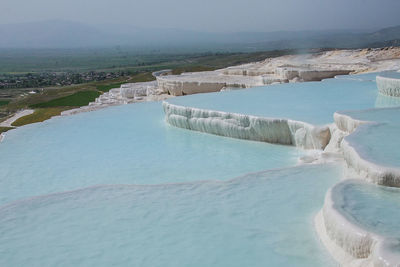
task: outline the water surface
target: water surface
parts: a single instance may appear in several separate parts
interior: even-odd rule
[[[350,180],[341,183],[335,186],[332,191],[332,197],[335,203],[335,208],[339,210],[348,220],[366,230],[387,238],[396,239],[400,240],[400,231],[399,227],[400,223],[400,189],[370,184],[356,180]]]
[[[386,97],[379,94],[375,81],[369,78],[362,77],[357,79],[358,75],[352,75],[351,78],[328,79],[321,82],[290,83],[259,87],[243,90],[239,90],[186,96],[177,98],[167,99],[169,103],[204,109],[214,110],[266,117],[279,118],[284,118],[306,122],[317,125],[329,124],[333,122],[333,113],[340,110],[357,110],[377,107],[400,106],[400,98]],[[377,72],[368,76],[376,77]]]
[[[344,113],[356,119],[360,120],[373,122],[373,124],[359,126],[356,132],[347,137],[346,138],[362,157],[379,165],[400,168],[400,145],[399,141],[400,125],[400,108],[387,108],[385,109],[376,109],[360,111],[351,111]]]
[[[294,165],[303,152],[293,147],[233,139],[189,131],[173,127],[165,123],[161,103],[154,102],[113,107],[93,112],[52,119],[43,123],[30,125],[8,132],[5,139],[0,145],[0,204],[27,197],[72,190],[95,185],[108,184],[163,184],[199,180],[228,179],[251,172]]]
[[[222,267],[249,266],[336,266],[320,243],[314,231],[313,222],[314,215],[321,208],[326,190],[339,180],[341,173],[340,166],[333,165],[312,165],[258,173],[227,181],[190,182],[181,184],[139,186],[135,185],[116,185],[96,187],[71,192],[33,198],[0,208],[0,266],[7,266],[189,266],[193,267],[214,266]]]

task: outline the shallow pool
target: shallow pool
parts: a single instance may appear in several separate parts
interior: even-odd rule
[[[164,121],[164,115],[161,104],[154,102],[113,107],[98,111],[53,119],[43,123],[29,125],[7,133],[5,140],[0,145],[0,204],[26,197],[77,189],[84,187],[102,184],[144,184],[173,183],[199,180],[228,179],[251,172],[294,165],[303,152],[293,147],[273,145],[265,143],[244,141],[187,131],[169,126]]]
[[[400,72],[382,72],[384,73],[381,73],[378,75],[384,77],[389,78],[400,79]]]
[[[321,82],[292,83],[253,88],[245,90],[230,91],[206,94],[192,95],[176,98],[168,99],[167,102],[174,104],[203,109],[222,111],[273,118],[284,118],[306,122],[316,125],[328,124],[333,122],[333,113],[340,110],[357,110],[377,107],[400,106],[400,98],[388,97],[379,94],[377,88],[375,81],[368,79],[356,79],[357,75],[353,75],[350,79],[328,79]]]
[[[99,111],[58,118],[10,131],[0,146],[0,254],[0,266],[13,266],[252,266],[336,266],[319,241],[313,226],[314,216],[322,207],[326,191],[342,178],[343,170],[341,164],[305,165],[293,167],[305,152],[294,147],[275,145],[216,136],[172,127],[165,123],[162,103],[142,103],[109,108]],[[334,111],[400,105],[400,99],[379,95],[374,81],[370,78],[344,79],[338,78],[320,82],[288,84],[228,92],[186,96],[167,100],[172,103],[203,108],[270,117],[288,118],[316,124],[332,123]],[[397,125],[396,113],[384,114],[386,121]],[[359,208],[360,220],[368,224],[371,218],[363,214],[368,211]],[[378,137],[371,135],[365,142],[376,143]],[[387,135],[395,138],[397,128]],[[398,159],[389,152],[387,157]],[[377,214],[384,216],[389,209]],[[389,141],[381,149],[388,149]],[[381,148],[374,144],[370,149]],[[382,119],[378,113],[376,119]]]
[[[230,266],[336,266],[319,242],[313,227],[313,218],[322,205],[325,193],[341,176],[341,168],[335,164],[325,165],[312,165],[253,174],[227,181],[192,182],[180,184],[138,186],[134,185],[115,185],[96,187],[24,200],[0,208],[0,265],[5,266],[187,266]]]
[[[373,122],[373,124],[365,125],[360,126],[357,131],[346,138],[362,157],[379,165],[400,168],[400,145],[399,141],[400,125],[400,108],[388,108],[386,109],[377,109],[361,111],[355,111],[343,112],[346,114],[356,119],[360,120]]]
[[[335,203],[335,208],[341,212],[349,221],[366,230],[387,238],[400,240],[400,231],[399,227],[400,223],[400,216],[399,212],[400,208],[400,189],[370,184],[356,180],[350,180],[336,185],[332,190],[332,197]],[[397,253],[400,253],[400,247],[398,249]]]

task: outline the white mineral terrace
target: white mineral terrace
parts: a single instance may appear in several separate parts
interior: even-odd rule
[[[237,88],[246,88],[265,85],[274,82],[281,82],[281,79],[273,76],[253,76],[231,75],[227,75],[220,71],[207,71],[209,72],[189,73],[185,73],[181,75],[175,75],[161,76],[157,77],[158,86],[163,91],[176,96],[200,93],[220,91],[224,89]]]
[[[346,178],[355,178],[362,179],[369,183],[392,187],[400,187],[400,165],[391,166],[372,161],[363,151],[362,142],[358,143],[350,139],[354,134],[358,134],[356,141],[363,134],[368,135],[373,131],[377,132],[383,129],[398,125],[397,115],[400,114],[400,108],[376,108],[359,112],[366,118],[361,119],[349,112],[336,112],[333,116],[335,122],[328,127],[315,126],[308,123],[287,119],[258,117],[250,115],[203,109],[173,104],[164,100],[163,105],[167,122],[177,127],[230,137],[299,146],[303,148],[323,150],[323,154],[338,153],[342,155],[348,167]],[[334,258],[344,266],[400,266],[400,254],[396,249],[400,241],[388,239],[384,236],[371,232],[361,226],[350,221],[336,208],[331,189],[327,194],[323,209],[315,218],[315,226],[322,241]],[[392,149],[398,151],[395,138],[395,133],[391,135],[382,133],[386,140],[378,140],[374,142],[385,142],[394,145]],[[371,119],[367,116],[370,112],[372,117],[378,119]],[[378,124],[382,128],[375,128]],[[390,118],[386,113],[391,114]],[[396,132],[397,127],[392,131]],[[378,115],[382,112],[386,114]]]
[[[159,88],[172,95],[181,95],[206,92],[216,92],[224,89],[241,88],[246,88],[277,83],[312,81],[317,81],[343,74],[378,71],[389,69],[399,68],[400,48],[386,48],[384,49],[348,50],[342,50],[325,52],[312,55],[292,55],[273,58],[269,58],[260,62],[252,63],[209,72],[199,73],[190,73],[179,75],[159,76],[157,79]]]
[[[333,152],[342,154],[348,166],[347,178],[357,177],[371,183],[387,186],[400,187],[400,169],[381,165],[368,161],[363,154],[354,148],[355,144],[347,140],[347,136],[362,131],[368,132],[368,127],[374,127],[378,122],[356,119],[345,113],[338,112],[334,114],[334,124],[324,128],[314,126],[303,122],[275,118],[265,118],[248,115],[201,109],[174,105],[164,101],[163,105],[167,122],[178,127],[230,137],[299,146],[305,148],[322,149],[324,154],[328,155]],[[400,254],[396,253],[397,240],[388,240],[383,236],[373,233],[350,221],[335,208],[331,190],[327,193],[323,209],[315,218],[315,224],[321,240],[336,260],[344,266],[400,266]],[[386,110],[400,113],[400,108],[388,108],[384,109],[372,109],[372,111]]]
[[[157,81],[122,85],[102,95],[87,107],[76,110],[64,112],[64,115],[82,111],[92,110],[106,106],[145,101],[163,100],[172,96],[245,88],[277,83],[316,81],[342,74],[370,72],[387,70],[400,69],[400,48],[386,48],[384,49],[352,50],[331,51],[312,55],[296,55],[267,59],[261,62],[226,68],[221,70],[196,73],[185,73],[181,75],[162,75],[170,71],[156,73]],[[334,122],[330,124],[317,125],[288,118],[272,118],[193,107],[164,101],[163,106],[167,122],[177,127],[235,138],[254,140],[320,150],[323,156],[340,155],[348,165],[346,178],[357,178],[373,184],[395,187],[400,187],[400,166],[389,166],[375,162],[362,153],[361,145],[351,140],[352,135],[374,130],[376,125],[383,124],[378,121],[357,118],[346,112],[338,112],[332,114]],[[323,208],[315,218],[315,225],[322,242],[335,259],[343,266],[400,266],[400,255],[393,249],[397,244],[376,233],[371,232],[346,218],[337,207],[332,191],[351,179],[346,179],[327,192]],[[399,81],[391,77],[377,77],[377,84],[381,93],[392,96],[398,96]]]
[[[170,75],[170,69],[152,73],[158,80],[153,82],[133,83],[124,84],[119,88],[115,88],[105,93],[88,106],[73,110],[63,112],[63,116],[79,112],[90,111],[109,106],[146,101],[158,101],[166,99],[172,96],[178,96],[199,93],[217,92],[225,90],[240,89],[279,83],[317,81],[343,74],[381,71],[385,70],[400,69],[400,48],[378,48],[380,49],[337,50],[308,55],[290,55],[267,59],[263,61],[213,71],[190,73],[184,73],[180,75]]]
[[[377,76],[376,79],[379,91],[383,94],[389,96],[400,97],[400,72],[399,75],[391,75],[387,76],[383,75],[381,76]]]
[[[347,218],[339,207],[339,199],[334,197],[346,183],[353,182],[348,178],[356,178],[367,183],[400,188],[400,158],[388,164],[372,160],[364,150],[371,149],[362,142],[355,142],[352,138],[379,132],[387,128],[387,134],[380,132],[385,140],[375,140],[371,143],[367,138],[368,145],[377,146],[377,141],[390,145],[394,143],[393,150],[397,151],[397,134],[400,128],[400,108],[373,108],[371,112],[388,112],[390,119],[384,114],[359,117],[350,112],[338,111],[332,115],[333,121],[321,125],[282,116],[267,117],[194,107],[169,101],[163,101],[166,122],[177,127],[229,137],[289,145],[318,150],[322,156],[336,155],[336,159],[341,157],[347,165],[346,179],[330,189],[326,195],[324,206],[315,219],[315,225],[322,242],[337,261],[344,266],[400,266],[400,256],[394,248],[398,244],[382,235],[374,233]],[[209,72],[187,73],[180,75],[162,75],[170,72],[164,71],[154,73],[158,81],[125,84],[102,95],[87,107],[63,112],[64,115],[93,110],[107,106],[146,101],[160,101],[174,96],[260,86],[269,84],[308,81],[317,81],[343,74],[400,69],[400,48],[386,48],[384,49],[345,50],[325,52],[313,55],[296,55],[267,59],[263,61]],[[398,96],[399,81],[390,77],[378,77],[377,82],[381,93],[393,96]],[[279,96],[276,101],[280,105],[285,99]],[[356,92],[364,93],[369,88],[363,87]],[[306,110],[310,103],[304,101],[302,108]],[[337,90],[329,91],[325,87],[324,96]],[[359,93],[352,97],[361,102]],[[333,84],[336,90],[336,84],[343,85],[336,79]],[[193,96],[186,96],[175,100],[186,99]],[[330,110],[324,105],[318,112],[323,109]],[[230,94],[239,92],[226,92],[221,94]],[[280,88],[291,84],[275,86]],[[343,94],[338,97],[343,99]]]
[[[329,127],[319,127],[304,122],[278,118],[269,118],[240,114],[218,111],[201,109],[175,105],[166,102],[162,102],[167,122],[174,126],[187,129],[209,133],[229,137],[288,145],[292,145],[308,149],[323,149],[328,143],[331,137]]]
[[[386,237],[370,232],[356,224],[348,220],[337,208],[341,204],[335,205],[335,200],[332,196],[332,188],[327,194],[322,211],[318,214],[315,221],[317,230],[323,242],[331,253],[339,262],[345,266],[400,266],[400,255],[398,249],[397,250],[399,239],[390,240]],[[386,186],[400,187],[400,166],[391,166],[387,163],[384,165],[373,162],[369,159],[367,154],[363,153],[363,147],[353,140],[348,140],[351,135],[357,134],[357,139],[362,135],[370,135],[375,131],[382,131],[388,128],[392,128],[393,120],[388,116],[383,116],[384,122],[361,119],[356,118],[352,116],[352,112],[337,112],[334,116],[335,124],[339,133],[336,140],[330,140],[339,144],[340,151],[343,155],[352,176],[356,173],[358,177],[368,182]],[[393,113],[394,117],[398,117],[399,108],[387,108],[385,109],[374,109],[358,112],[368,118],[365,114]],[[393,142],[389,131],[388,134],[382,133],[386,140],[376,140],[376,142],[384,142],[388,143],[392,142],[392,149],[396,150],[396,143]],[[343,186],[347,182],[342,182],[334,187],[334,188]]]
[[[373,266],[379,267],[388,266],[399,266],[400,262],[400,255],[392,251],[390,248],[398,246],[398,241],[389,239],[374,233],[371,233],[347,219],[336,207],[332,191],[346,184],[346,180],[331,188],[326,195],[323,209],[316,215],[315,222],[316,229],[322,241],[334,258],[344,266],[354,267]]]
[[[364,158],[362,154],[359,153],[352,143],[348,141],[344,138],[341,143],[341,149],[344,157],[349,167],[365,179],[370,182],[381,185],[389,186],[400,187],[400,168],[382,166],[372,162]],[[360,122],[351,118],[351,117],[337,113],[335,116],[335,121],[339,121],[341,125],[343,120],[350,121],[346,124],[352,125],[348,128],[344,130],[348,133],[346,134],[351,133],[355,130],[351,130],[354,124],[363,124],[368,122]],[[363,125],[362,129],[365,130],[370,126],[367,125]],[[375,123],[369,121],[368,125],[374,125]]]
[[[60,115],[71,115],[77,113],[97,110],[105,107],[125,104],[141,102],[150,101],[160,101],[168,98],[172,96],[166,94],[159,90],[156,81],[151,82],[129,83],[124,84],[119,88],[114,88],[109,91],[104,93],[97,98],[94,102],[89,103],[89,105],[85,106],[75,109],[65,111]]]

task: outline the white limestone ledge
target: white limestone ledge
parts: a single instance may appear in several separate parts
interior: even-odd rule
[[[377,85],[380,93],[384,94],[385,95],[397,97],[400,97],[400,79],[393,78],[380,76],[377,76],[376,79]]]
[[[334,258],[343,266],[375,266],[377,267],[400,266],[400,255],[393,252],[392,247],[396,247],[400,245],[398,240],[390,240],[376,234],[369,232],[357,225],[349,221],[335,206],[335,201],[333,195],[333,190],[338,187],[343,186],[348,180],[336,185],[327,192],[324,204],[322,211],[316,217],[315,222],[317,231],[322,241]]]
[[[275,73],[279,76],[284,79],[291,80],[297,78],[302,81],[321,81],[321,80],[334,77],[338,75],[346,75],[352,72],[354,70],[338,69],[339,70],[329,69],[324,70],[322,69],[313,69],[297,67],[286,67],[282,66],[276,68]]]
[[[200,93],[217,92],[225,88],[248,88],[257,86],[261,86],[267,83],[271,83],[277,81],[276,79],[270,79],[259,76],[246,76],[224,75],[217,71],[205,71],[207,72],[189,73],[184,73],[180,75],[176,75],[158,76],[157,79],[158,86],[160,90],[171,95],[177,96]]]
[[[357,150],[357,146],[344,137],[341,142],[340,146],[345,160],[350,168],[360,175],[362,177],[369,182],[381,185],[395,187],[400,187],[400,168],[396,168],[378,165],[368,160]],[[336,124],[339,129],[345,132],[347,136],[353,134],[368,130],[369,126],[379,124],[376,122],[363,121],[355,119],[348,115],[337,112],[334,115],[334,119]]]
[[[310,54],[287,55],[274,58],[268,58],[262,61],[250,63],[218,70],[192,73],[184,73],[180,75],[160,75],[156,77],[159,89],[164,93],[176,96],[199,93],[215,92],[220,91],[226,88],[230,89],[235,88],[246,88],[277,83],[314,81],[320,81],[324,79],[351,73],[358,73],[396,69],[400,68],[400,48],[391,48],[381,49],[347,50],[336,50]]]
[[[182,106],[171,104],[167,101],[163,101],[163,106],[167,122],[176,127],[228,137],[288,145],[291,145],[307,149],[324,149],[329,142],[331,136],[329,127],[325,126],[319,127],[303,122],[286,119],[261,117],[218,111],[208,110]]]

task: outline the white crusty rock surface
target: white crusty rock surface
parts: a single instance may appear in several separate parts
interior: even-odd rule
[[[368,134],[369,127],[377,124],[380,122],[364,121],[356,119],[347,114],[340,112],[336,112],[334,115],[335,124],[342,132],[343,137],[340,144],[341,151],[345,160],[350,168],[366,180],[373,183],[386,186],[400,187],[400,168],[389,167],[376,164],[367,159],[356,149],[356,145],[346,139],[345,136],[358,132],[364,131]],[[387,108],[393,110],[398,110],[398,108]]]
[[[346,183],[356,183],[356,180],[350,180],[346,179],[329,190],[326,196],[322,211],[315,217],[315,225],[318,233],[322,241],[329,251],[342,266],[360,266],[400,266],[400,256],[398,252],[399,243],[398,240],[388,240],[388,238],[372,233],[350,221],[341,213],[340,204],[335,204],[334,189],[340,191],[340,188],[346,186]],[[390,167],[371,162],[363,153],[353,141],[350,141],[345,137],[354,134],[369,134],[376,129],[376,125],[388,125],[390,128],[390,122],[360,120],[353,117],[352,112],[337,112],[334,114],[335,126],[335,131],[332,136],[331,140],[325,150],[336,149],[342,154],[348,166],[347,173],[347,177],[357,178],[362,179],[367,182],[385,186],[400,187],[400,166]],[[362,112],[380,112],[385,111],[396,112],[400,110],[397,106],[397,108],[384,108],[365,110]],[[377,129],[382,131],[382,127]],[[344,194],[343,199],[347,198]],[[339,192],[336,198],[340,196]],[[389,118],[383,117],[385,120]]]
[[[291,55],[265,59],[264,61],[241,65],[213,71],[190,73],[184,73],[180,75],[171,75],[171,70],[154,71],[153,75],[158,80],[153,82],[131,83],[124,84],[119,88],[115,88],[103,94],[88,106],[63,112],[64,115],[93,110],[109,106],[146,101],[158,101],[166,99],[172,96],[179,96],[188,94],[203,93],[246,88],[278,83],[312,81],[316,81],[342,74],[355,73],[400,69],[400,48],[378,48],[380,49],[348,50],[339,50],[303,55]]]
[[[172,96],[165,94],[159,90],[156,81],[150,82],[128,83],[120,85],[120,88],[114,88],[106,92],[101,95],[93,102],[89,103],[89,105],[85,106],[75,109],[65,111],[60,115],[70,115],[82,112],[92,111],[100,109],[105,107],[125,104],[141,102],[152,101],[159,101],[167,99]]]
[[[376,79],[377,85],[380,93],[384,94],[385,95],[397,97],[400,97],[400,75],[399,78],[386,77],[382,76],[377,76]]]
[[[399,246],[398,242],[394,240],[388,240],[384,237],[370,232],[351,222],[336,208],[335,202],[334,191],[353,181],[348,179],[336,185],[327,192],[324,204],[322,211],[316,216],[315,221],[317,231],[322,241],[332,255],[343,266],[356,267],[374,266],[378,267],[391,266],[395,267],[400,266],[400,255],[393,252],[388,248]]]
[[[189,94],[221,91],[226,89],[245,88],[260,86],[276,83],[311,81],[317,81],[343,74],[368,72],[397,69],[400,69],[400,48],[378,48],[380,49],[339,50],[303,55],[290,55],[273,58],[269,58],[263,61],[231,67],[214,71],[191,73],[186,73],[179,75],[158,76],[157,79],[159,89],[166,93],[177,96]]]
[[[330,139],[330,130],[328,126],[322,127],[316,126],[303,122],[278,118],[268,118],[225,112],[201,109],[171,104],[164,100],[163,105],[166,121],[170,124],[177,127],[229,137],[243,139],[296,146],[307,149],[324,149]]]
[[[214,92],[227,88],[246,88],[265,85],[263,77],[259,76],[249,76],[229,75],[225,75],[217,71],[206,71],[208,72],[188,73],[184,73],[180,75],[175,75],[161,76],[157,77],[158,87],[164,92],[176,96],[199,93]],[[276,81],[280,81],[278,78]]]

